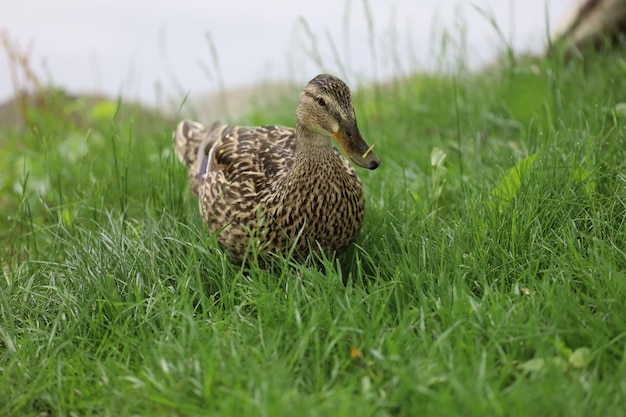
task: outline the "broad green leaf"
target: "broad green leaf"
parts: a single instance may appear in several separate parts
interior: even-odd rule
[[[519,364],[518,367],[520,369],[527,372],[538,372],[544,370],[545,366],[545,360],[542,358],[534,358]]]
[[[568,363],[560,356],[552,356],[554,357],[542,358],[534,358],[519,364],[517,367],[521,370],[527,372],[532,373],[536,373],[544,371],[550,368],[559,370],[563,372],[567,370]]]
[[[582,368],[586,366],[591,362],[592,356],[592,352],[590,348],[586,347],[580,347],[573,351],[573,353],[569,356],[568,361],[571,366],[575,368]]]
[[[509,169],[501,180],[497,187],[491,190],[491,195],[501,204],[506,204],[515,198],[521,186],[522,182],[527,176],[538,155],[539,154],[535,153],[518,162],[514,167]]]

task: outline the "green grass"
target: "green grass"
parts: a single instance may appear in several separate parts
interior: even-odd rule
[[[86,121],[61,123],[50,107],[31,116],[38,124],[26,132],[6,131],[0,143],[4,177],[0,185],[0,258],[3,267],[0,300],[0,415],[45,415],[396,416],[554,416],[623,415],[626,398],[626,113],[626,63],[620,54],[601,53],[582,62],[551,61],[505,66],[501,71],[453,77],[419,76],[384,86],[359,89],[354,99],[361,129],[384,163],[376,172],[359,171],[366,190],[367,218],[353,252],[303,266],[281,258],[271,270],[232,264],[203,226],[182,167],[173,155],[170,135],[176,121],[155,119],[121,103],[83,109]],[[292,103],[240,118],[241,123],[293,123]]]

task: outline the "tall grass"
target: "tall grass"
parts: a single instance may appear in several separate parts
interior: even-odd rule
[[[7,133],[4,162],[12,162],[7,174],[18,186],[3,189],[0,306],[0,414],[5,415],[519,415],[622,415],[626,397],[624,385],[626,334],[626,185],[625,64],[620,54],[604,51],[579,62],[554,59],[531,63],[508,62],[498,71],[453,76],[417,75],[382,86],[361,88],[354,99],[361,129],[370,142],[375,142],[383,164],[377,172],[359,172],[366,190],[367,217],[354,249],[346,254],[303,264],[279,258],[272,269],[234,265],[204,228],[186,184],[187,176],[170,149],[173,121],[157,119],[114,102],[82,110],[89,126],[52,123],[43,113],[36,130]],[[292,105],[240,117],[242,122],[291,124]]]

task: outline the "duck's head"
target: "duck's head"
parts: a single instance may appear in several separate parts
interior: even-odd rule
[[[300,127],[319,135],[333,137],[349,158],[357,165],[372,170],[377,168],[380,164],[380,160],[364,140],[358,129],[350,91],[347,85],[339,78],[326,74],[320,74],[310,81],[301,94],[297,109],[297,120]]]

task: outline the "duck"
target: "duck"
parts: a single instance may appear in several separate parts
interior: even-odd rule
[[[341,253],[353,243],[363,223],[365,212],[365,201],[362,183],[353,165],[371,170],[379,167],[380,159],[364,139],[358,128],[350,90],[344,81],[332,75],[320,74],[310,80],[300,95],[295,114],[295,128],[277,125],[251,126],[230,126],[218,121],[206,127],[200,123],[187,119],[180,122],[173,134],[175,152],[179,159],[187,168],[191,192],[198,198],[200,213],[210,232],[216,236],[218,243],[240,262],[252,255],[290,254],[302,260],[314,252]],[[344,152],[345,156],[332,144],[333,139]]]

